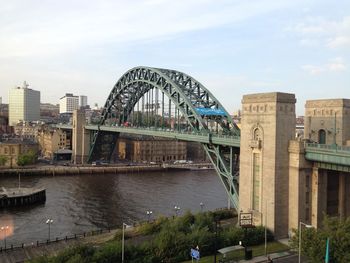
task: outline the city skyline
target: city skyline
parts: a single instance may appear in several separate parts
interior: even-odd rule
[[[348,89],[350,81],[348,62],[350,58],[350,15],[345,11],[350,9],[350,2],[338,1],[336,5],[331,1],[248,1],[179,1],[151,0],[130,2],[116,1],[107,1],[97,4],[78,1],[71,3],[66,1],[41,3],[37,1],[24,2],[14,1],[3,3],[0,12],[0,68],[2,75],[0,82],[3,103],[8,102],[8,90],[19,85],[26,79],[32,88],[41,92],[42,101],[57,104],[61,96],[68,92],[88,95],[91,106],[96,102],[102,107],[113,86],[122,74],[131,68],[141,65],[174,69],[184,72],[195,78],[208,88],[230,113],[240,108],[243,94],[277,91],[295,93],[297,100],[297,115],[304,115],[304,104],[307,99],[338,98],[348,98]]]

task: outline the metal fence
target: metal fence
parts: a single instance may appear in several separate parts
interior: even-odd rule
[[[36,240],[38,241],[30,243],[26,243],[16,244],[18,245],[11,244],[8,246],[4,247],[0,247],[0,253],[3,252],[11,250],[19,249],[23,249],[27,247],[34,247],[34,246],[38,247],[55,243],[62,241],[66,241],[79,239],[83,238],[102,234],[111,232],[111,229],[96,229],[98,230],[94,230],[77,234],[68,235],[61,237],[57,237],[53,239],[41,240],[42,241]]]

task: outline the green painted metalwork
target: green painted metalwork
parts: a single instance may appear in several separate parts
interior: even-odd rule
[[[240,144],[240,137],[236,136],[220,135],[214,135],[209,133],[205,133],[195,132],[189,133],[177,131],[168,131],[160,129],[149,129],[134,127],[126,127],[104,126],[90,125],[86,125],[85,129],[93,131],[97,131],[98,130],[112,132],[125,133],[142,135],[151,136],[161,137],[180,140],[211,144],[226,146],[230,146],[239,148]]]
[[[343,172],[350,173],[350,166],[346,166],[334,164],[328,163],[318,162],[314,162],[315,166],[316,167],[322,169],[338,171]]]
[[[86,129],[96,130],[89,156],[89,163],[100,155],[98,144],[102,141],[98,138],[107,132],[123,132],[172,138],[182,140],[200,142],[203,146],[214,166],[220,178],[224,185],[235,208],[238,209],[238,163],[240,131],[228,113],[220,103],[203,85],[193,78],[186,74],[174,70],[145,67],[136,67],[126,72],[117,82],[110,93],[106,101],[98,127],[87,126]],[[177,132],[165,132],[164,130],[140,128],[134,128],[120,127],[131,118],[135,118],[133,113],[136,103],[139,108],[139,101],[142,101],[142,110],[144,106],[144,95],[148,94],[148,101],[153,101],[153,89],[160,90],[163,99],[165,95],[169,100],[169,113],[171,113],[170,106],[172,102],[175,106],[175,121],[180,119],[180,114],[186,119],[186,123],[190,126],[191,133],[181,133],[178,125]],[[196,108],[204,108],[210,110],[224,112],[219,116],[202,116],[197,112]],[[208,124],[208,120],[216,123],[216,133],[209,129]],[[164,98],[162,109],[161,127],[164,123]],[[149,109],[146,116],[146,123],[150,126]],[[157,116],[154,124],[157,128]]]
[[[336,144],[330,145],[319,144],[311,143],[307,143],[305,149],[305,159],[319,163],[323,165],[325,164],[329,164],[328,167],[334,167],[335,170],[344,169],[340,167],[350,167],[350,147],[342,146],[334,145]],[[348,168],[343,168],[346,169]]]

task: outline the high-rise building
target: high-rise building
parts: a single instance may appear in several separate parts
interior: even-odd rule
[[[67,113],[72,114],[74,110],[80,109],[79,108],[79,97],[74,95],[70,93],[66,93],[61,99],[60,97],[59,106],[60,104],[59,113],[61,114],[65,114]]]
[[[24,81],[23,87],[17,87],[9,90],[9,125],[12,126],[21,121],[35,121],[40,119],[40,91],[38,91],[28,88],[28,84]]]
[[[80,107],[86,107],[88,105],[87,100],[87,96],[83,95],[80,95],[80,105],[79,103]]]
[[[0,106],[2,103],[2,97],[0,97]]]

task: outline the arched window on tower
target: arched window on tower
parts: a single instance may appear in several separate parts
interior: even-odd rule
[[[326,131],[324,129],[320,129],[318,133],[318,143],[321,144],[325,144],[326,142]]]

